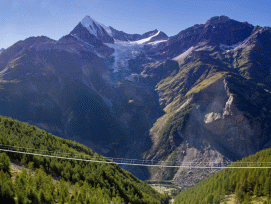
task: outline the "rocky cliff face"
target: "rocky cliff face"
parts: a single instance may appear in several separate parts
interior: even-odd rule
[[[211,18],[203,25],[196,25],[181,32],[175,36],[168,38],[163,32],[155,30],[139,36],[125,33],[103,25],[92,19],[78,24],[71,33],[57,41],[44,37],[34,37],[18,42],[0,54],[0,114],[31,123],[43,128],[57,135],[84,143],[99,153],[108,156],[171,161],[176,164],[191,162],[219,162],[234,161],[271,145],[270,106],[271,108],[270,68],[271,60],[270,56],[271,28],[255,27],[249,24],[235,21],[224,16]],[[177,169],[135,168],[128,169],[143,179],[168,179],[182,186],[191,186],[215,171],[206,171]]]
[[[222,163],[230,161],[235,161],[270,146],[270,110],[265,107],[271,100],[269,91],[264,90],[256,85],[251,84],[244,79],[236,78],[230,75],[225,75],[197,94],[190,94],[180,107],[166,114],[157,120],[150,132],[153,142],[153,146],[145,155],[147,159],[160,159],[170,161],[174,161],[185,166],[190,162],[205,164],[218,163]],[[192,186],[199,181],[211,174],[216,170],[188,169],[181,169],[170,171],[164,169],[158,170],[150,167],[152,179],[172,179],[177,184],[183,186]],[[185,119],[187,112],[189,116]],[[246,90],[239,87],[246,87]],[[254,100],[254,104],[250,103]],[[173,125],[177,124],[177,128]]]
[[[167,49],[172,53],[173,59],[179,63],[179,69],[158,82],[156,86],[160,104],[164,108],[165,114],[156,121],[150,130],[150,134],[153,142],[152,148],[145,152],[144,158],[170,161],[184,165],[188,162],[219,162],[234,161],[270,146],[270,123],[269,119],[270,109],[265,107],[270,103],[270,67],[265,65],[270,64],[270,54],[262,54],[271,52],[265,45],[270,43],[270,28],[264,28],[254,27],[246,23],[235,22],[227,18],[216,17],[211,19],[204,25],[197,25],[179,33],[180,41],[175,35],[160,49]],[[190,186],[214,172],[210,171],[179,169],[173,169],[167,170],[150,168],[152,179],[171,179],[179,185]],[[225,38],[215,41],[211,36],[226,36],[227,32],[225,25],[229,25],[229,23],[237,26],[233,30],[237,29],[241,32],[240,37],[232,38],[234,42],[224,42]],[[204,29],[210,25],[219,27],[219,35],[213,30],[211,34],[204,37]],[[146,68],[145,74],[154,79],[155,66]],[[194,29],[203,29],[197,33]],[[172,42],[173,47],[169,48]],[[190,47],[182,50],[186,46]],[[182,44],[174,44],[178,42]]]

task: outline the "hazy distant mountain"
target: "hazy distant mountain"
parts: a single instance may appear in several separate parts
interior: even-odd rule
[[[165,160],[184,162],[192,161],[201,162],[236,160],[270,146],[271,132],[271,103],[270,73],[271,55],[271,28],[250,25],[246,22],[239,22],[224,16],[213,17],[204,24],[193,26],[171,37],[160,31],[156,30],[141,34],[128,34],[103,25],[87,16],[67,35],[57,41],[44,37],[33,37],[18,42],[0,54],[0,114],[27,121],[62,137],[73,139],[82,142],[105,156],[118,156],[130,158],[139,158]],[[178,185],[189,186],[214,172],[193,173],[180,169],[149,169],[136,168],[128,169],[142,178],[161,179],[173,179]]]

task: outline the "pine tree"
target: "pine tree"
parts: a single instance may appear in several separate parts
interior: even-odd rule
[[[243,192],[241,188],[237,188],[235,192],[237,201],[239,202],[237,203],[242,203],[243,202],[245,197],[245,193]]]
[[[47,201],[43,190],[41,190],[39,194],[39,200],[41,204],[43,204],[47,203]]]
[[[250,203],[251,201],[251,195],[250,197],[249,193],[247,193],[244,198],[244,203]]]
[[[269,177],[267,177],[264,185],[264,190],[263,191],[264,195],[268,196],[269,199],[271,195],[271,178]]]
[[[216,204],[220,204],[220,200],[219,195],[216,195],[213,199],[213,203]]]
[[[14,203],[14,198],[13,200],[14,194],[14,193],[12,181],[8,173],[4,173],[3,171],[0,171],[0,200],[4,200],[8,202],[6,203]]]
[[[3,172],[7,172],[10,176],[10,160],[8,156],[4,153],[1,153],[0,156],[0,170],[3,170]]]
[[[31,204],[39,204],[39,199],[37,195],[31,187],[30,186],[27,190],[27,197],[31,202]]]
[[[258,184],[256,184],[254,188],[254,190],[253,194],[257,197],[260,195],[259,188]]]
[[[214,196],[211,194],[210,193],[207,197],[207,203],[209,204],[213,204],[213,202]]]

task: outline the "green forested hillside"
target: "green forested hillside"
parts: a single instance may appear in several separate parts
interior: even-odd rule
[[[167,198],[157,192],[144,182],[139,180],[130,173],[121,169],[118,165],[86,162],[60,159],[13,153],[1,153],[0,160],[0,190],[2,198],[7,198],[18,203],[111,203],[166,203]],[[98,156],[98,154],[78,143],[62,139],[51,134],[34,126],[1,116],[0,119],[0,144],[62,152],[78,154],[85,154]],[[19,162],[28,168],[15,175],[15,179],[11,180],[11,175],[9,169],[9,160]]]
[[[180,193],[175,199],[175,204],[184,203],[188,204],[213,203],[213,204],[225,202],[225,196],[227,195],[234,194],[236,203],[249,203],[256,198],[261,196],[265,196],[270,204],[271,190],[271,169],[269,168],[262,169],[256,168],[252,169],[248,168],[246,169],[224,169],[220,171],[214,175],[209,177],[195,186],[187,190]],[[271,149],[266,149],[243,159],[239,162],[268,162],[267,166],[271,164]]]

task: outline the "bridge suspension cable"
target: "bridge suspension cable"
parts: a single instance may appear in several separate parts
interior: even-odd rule
[[[38,156],[55,158],[81,161],[103,163],[112,164],[127,165],[136,166],[155,167],[172,168],[205,169],[215,169],[232,168],[236,168],[240,169],[245,168],[271,168],[271,162],[212,162],[182,162],[170,161],[148,160],[131,159],[123,158],[118,158],[97,156],[84,154],[76,154],[64,152],[51,151],[39,149],[21,147],[17,146],[6,145],[0,144],[0,151],[30,155]]]

